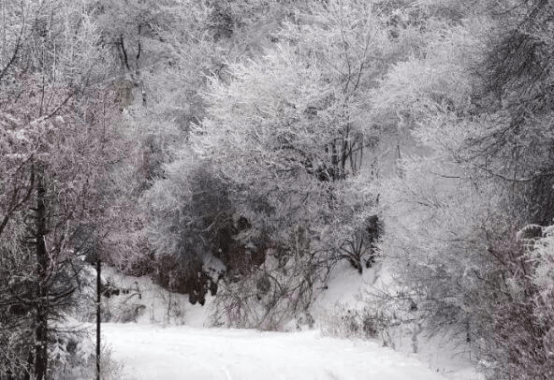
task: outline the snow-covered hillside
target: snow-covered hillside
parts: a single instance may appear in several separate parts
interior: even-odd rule
[[[139,380],[274,380],[310,380],[314,379],[345,380],[371,379],[380,380],[443,380],[447,378],[429,369],[421,362],[416,359],[379,346],[376,342],[354,341],[324,337],[317,331],[286,333],[259,332],[251,330],[203,329],[181,326],[164,327],[152,325],[110,323],[104,325],[105,340],[112,346],[114,358],[123,364],[128,378]]]

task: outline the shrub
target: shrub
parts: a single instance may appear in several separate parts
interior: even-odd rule
[[[322,325],[322,330],[324,334],[344,338],[376,339],[382,336],[390,325],[390,321],[381,313],[367,307],[360,310],[356,309],[348,309],[332,313],[325,318]]]
[[[268,249],[265,261],[260,267],[254,266],[248,274],[238,277],[232,282],[228,277],[224,282],[217,296],[215,305],[216,309],[213,318],[214,324],[245,328],[256,328],[266,330],[282,330],[288,322],[303,315],[315,299],[318,291],[325,284],[334,261],[319,252],[308,250],[301,253],[281,248],[279,249]]]
[[[481,353],[488,370],[496,379],[551,379],[554,375],[554,310],[554,297],[552,275],[554,271],[553,227],[528,226],[522,230],[512,242],[503,246],[504,250],[495,250],[495,254],[506,263],[504,297],[496,303],[493,312],[494,342],[484,347]]]
[[[83,348],[83,342],[78,343],[72,340],[68,340],[65,351],[61,350],[63,354],[57,356],[56,362],[51,374],[50,378],[58,380],[70,380],[91,379],[96,377],[96,371],[95,348],[89,336],[86,339],[88,343]],[[103,380],[132,380],[128,376],[124,375],[123,365],[113,360],[111,356],[111,349],[104,345],[101,350],[101,371],[100,378]],[[69,350],[66,348],[73,348]]]

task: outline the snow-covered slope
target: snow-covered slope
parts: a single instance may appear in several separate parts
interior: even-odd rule
[[[126,290],[125,294],[114,295],[109,298],[103,297],[104,317],[111,322],[136,322],[140,324],[185,325],[197,327],[210,326],[210,316],[213,311],[210,306],[213,300],[212,296],[206,294],[206,304],[202,306],[198,304],[191,306],[187,295],[169,292],[155,283],[147,276],[141,277],[127,276],[110,267],[104,267],[103,272],[103,281],[112,285],[119,289]],[[91,272],[94,272],[94,268],[90,268]]]
[[[350,335],[345,333],[344,328],[348,328],[350,317],[364,315],[366,311],[402,315],[406,321],[413,317],[407,310],[402,310],[400,305],[390,303],[386,306],[396,308],[389,310],[382,310],[383,305],[378,296],[394,293],[395,281],[388,268],[379,263],[372,268],[365,270],[361,275],[345,262],[337,266],[331,276],[327,290],[320,295],[310,310],[315,319],[317,324],[325,333],[334,335],[338,329],[338,335]],[[413,354],[435,372],[439,373],[450,380],[484,380],[483,376],[477,372],[469,357],[469,348],[446,331],[440,334],[430,328],[426,328],[418,323],[408,323],[386,328],[374,338],[378,343],[392,347],[398,352],[409,355]],[[364,335],[361,331],[353,336]]]
[[[201,329],[184,326],[163,327],[152,325],[130,324],[104,324],[104,338],[113,348],[113,357],[124,365],[129,378],[139,380],[274,380],[314,380],[318,379],[341,380],[445,380],[442,376],[432,371],[415,358],[381,347],[376,342],[358,341],[322,337],[318,331],[290,333],[272,333],[249,330]]]

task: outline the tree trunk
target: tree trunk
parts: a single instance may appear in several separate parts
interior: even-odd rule
[[[35,347],[35,372],[36,380],[46,380],[48,364],[48,353],[47,349],[48,341],[48,314],[47,283],[49,266],[50,262],[46,246],[45,238],[47,233],[46,198],[46,190],[42,173],[38,174],[37,188],[36,228],[35,234],[37,269],[37,298],[36,308]]]
[[[96,362],[97,380],[100,380],[101,376],[100,374],[101,366],[100,359],[101,361],[101,261],[99,257],[99,252],[96,252],[96,262],[97,276],[96,280],[97,292],[97,311],[96,320],[97,324],[96,339]]]
[[[34,350],[30,349],[28,355],[27,361],[27,365],[24,372],[23,379],[24,380],[31,380],[32,367],[34,360],[33,355],[33,351]]]

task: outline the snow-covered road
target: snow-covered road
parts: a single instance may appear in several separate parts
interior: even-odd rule
[[[125,365],[125,372],[130,378],[140,380],[290,380],[296,379],[308,380],[444,380],[445,378],[433,372],[422,363],[415,359],[382,347],[373,342],[352,341],[323,337],[316,331],[293,333],[271,333],[248,330],[202,329],[183,326],[162,327],[154,325],[132,324],[103,324],[103,333],[105,340],[112,349],[112,356]]]

